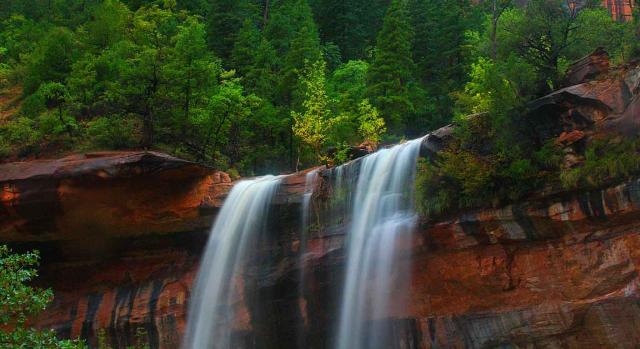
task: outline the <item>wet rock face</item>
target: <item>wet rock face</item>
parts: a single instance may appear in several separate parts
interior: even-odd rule
[[[162,154],[150,152],[124,152],[120,153],[95,153],[68,157],[62,159],[0,164],[0,235],[3,241],[28,241],[69,240],[136,236],[147,234],[184,232],[208,227],[232,183],[226,174]]]
[[[608,53],[599,47],[595,52],[581,59],[574,63],[569,67],[565,77],[564,86],[570,86],[580,84],[596,78],[601,75],[606,74],[609,70],[609,66],[610,66]]]
[[[423,226],[411,239],[398,246],[412,270],[413,280],[410,290],[395,290],[392,299],[408,296],[406,304],[396,304],[391,319],[378,319],[391,334],[388,348],[472,348],[503,347],[634,348],[640,344],[637,328],[640,324],[639,294],[640,238],[640,181],[636,180],[602,190],[544,198],[498,209],[465,212],[448,220]],[[68,244],[81,242],[39,242],[44,258],[41,283],[55,289],[57,299],[37,323],[42,326],[55,328],[64,336],[83,336],[94,344],[101,329],[114,347],[123,348],[134,343],[136,330],[143,328],[153,348],[177,348],[184,332],[189,297],[207,235],[206,231],[169,235],[152,235],[117,239],[109,257],[70,259]],[[344,235],[320,229],[307,239],[301,264],[301,243],[295,227],[299,222],[288,220],[289,214],[299,208],[294,201],[274,207],[270,233],[262,237],[240,280],[243,291],[229,306],[236,310],[234,342],[242,348],[329,348],[332,342],[344,262]],[[285,182],[293,185],[298,179],[292,178]]]

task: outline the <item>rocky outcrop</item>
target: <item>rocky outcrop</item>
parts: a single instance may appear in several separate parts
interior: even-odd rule
[[[67,157],[62,159],[9,163],[0,166],[0,235],[3,241],[32,241],[94,239],[104,237],[125,237],[148,234],[175,233],[205,228],[209,226],[215,212],[221,205],[226,193],[232,185],[230,178],[225,174],[182,160],[154,152],[117,152],[113,153],[92,153]]]
[[[635,133],[640,129],[638,109],[640,101],[638,85],[640,81],[640,68],[618,71],[602,79],[590,81],[562,89],[532,103],[532,115],[550,114],[558,117],[564,130],[569,131],[576,129],[592,131],[617,132],[623,134],[630,134]]]
[[[608,8],[614,18],[619,21],[629,21],[633,19],[633,10],[634,4],[633,0],[604,0],[603,5]]]
[[[595,52],[575,62],[568,68],[564,82],[565,86],[571,86],[589,81],[607,73],[609,70],[610,65],[608,53],[603,48],[598,48]]]

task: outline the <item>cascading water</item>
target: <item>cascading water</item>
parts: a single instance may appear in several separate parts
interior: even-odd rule
[[[259,234],[265,230],[271,201],[281,181],[281,177],[265,176],[253,180],[241,181],[234,186],[224,204],[212,229],[197,278],[193,294],[190,302],[188,323],[183,345],[184,349],[193,349],[228,348],[232,346],[231,333],[234,311],[230,306],[239,282],[238,277],[242,269],[248,250],[252,248]]]
[[[397,266],[396,241],[413,230],[417,219],[414,209],[412,191],[417,159],[423,138],[404,143],[388,149],[384,149],[348,165],[360,164],[355,195],[353,201],[351,223],[347,237],[347,267],[341,305],[336,345],[337,349],[357,349],[386,348],[387,338],[383,338],[388,329],[375,320],[383,319],[389,316],[389,300],[392,289],[406,289],[408,280],[407,273],[393,269]]]
[[[302,211],[302,225],[301,229],[302,233],[302,237],[304,239],[305,233],[309,226],[310,214],[311,213],[310,206],[311,200],[314,193],[314,189],[319,175],[317,169],[307,172],[305,179],[305,191],[303,196]]]
[[[301,209],[301,223],[299,239],[298,268],[298,296],[300,309],[306,308],[306,300],[304,286],[306,267],[306,259],[308,231],[310,227],[311,206],[311,202],[319,176],[319,170],[315,169],[308,172],[305,176],[305,187]],[[305,348],[305,334],[307,330],[308,323],[306,323],[305,318],[301,316],[297,330],[297,348]]]

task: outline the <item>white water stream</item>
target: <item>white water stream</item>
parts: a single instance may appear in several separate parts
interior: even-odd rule
[[[360,165],[353,204],[351,225],[347,237],[347,267],[339,315],[338,334],[336,345],[337,349],[361,349],[384,348],[386,338],[382,338],[388,329],[375,327],[377,322],[371,320],[386,319],[389,315],[389,300],[393,289],[407,289],[410,275],[394,270],[397,260],[395,244],[396,240],[413,231],[417,218],[414,208],[413,192],[416,163],[423,138],[420,138],[380,151],[345,166]]]
[[[410,277],[408,271],[398,270],[397,242],[406,237],[414,230],[417,219],[413,201],[413,186],[418,156],[423,137],[383,150],[334,169],[334,193],[341,203],[336,212],[339,224],[348,224],[345,280],[342,289],[336,340],[333,345],[338,349],[362,349],[385,348],[390,326],[383,321],[390,317],[390,298],[394,290],[407,290]],[[241,181],[234,186],[224,204],[212,229],[190,301],[188,322],[183,344],[184,349],[225,349],[233,347],[232,333],[236,311],[233,304],[241,304],[240,295],[243,268],[249,254],[255,249],[260,234],[265,232],[268,220],[269,207],[283,177],[267,176],[251,180]],[[307,174],[301,212],[300,270],[298,296],[304,298],[303,288],[306,242],[306,234],[310,224],[311,200],[318,176],[317,170]],[[298,348],[304,341],[304,337],[298,332]]]
[[[234,186],[224,204],[212,229],[190,301],[188,322],[183,344],[184,349],[223,349],[232,347],[231,336],[234,317],[233,301],[234,293],[239,287],[237,278],[241,272],[248,250],[255,247],[256,236],[265,230],[271,201],[281,181],[281,177],[266,176],[251,180],[241,181]]]

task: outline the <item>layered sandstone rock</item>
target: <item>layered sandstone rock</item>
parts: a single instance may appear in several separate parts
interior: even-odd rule
[[[640,180],[600,190],[526,202],[502,208],[466,212],[446,221],[425,225],[414,238],[398,248],[406,252],[404,263],[410,263],[414,275],[407,308],[397,303],[391,324],[399,343],[413,343],[414,347],[452,347],[481,348],[503,345],[507,347],[632,348],[640,344],[637,332],[640,321],[639,293],[640,245]],[[38,324],[55,328],[65,335],[86,337],[94,344],[98,329],[104,329],[114,345],[120,347],[133,344],[136,328],[144,328],[153,347],[177,348],[184,330],[188,300],[206,235],[194,233],[187,236],[128,239],[117,257],[89,264],[74,262],[45,264],[44,281],[56,289],[56,301]],[[293,239],[281,239],[277,233],[265,239],[243,278],[246,294],[235,303],[237,341],[249,348],[295,348],[299,340],[296,330],[303,329],[305,347],[321,348],[326,345],[335,320],[336,292],[344,262],[344,236],[319,232],[308,243],[303,265],[303,290],[299,291],[298,242]],[[390,298],[398,301],[405,290],[397,290]],[[55,258],[55,252],[49,251],[44,258]]]
[[[603,0],[603,6],[607,7],[611,13],[614,18],[619,21],[628,21],[632,20],[633,16],[633,12],[634,4],[633,0]]]
[[[220,207],[226,193],[233,184],[227,175],[192,163],[154,152],[115,152],[77,155],[55,160],[46,160],[0,164],[0,235],[3,241],[32,241],[90,239],[105,237],[122,237],[156,233],[175,233],[208,227],[216,209]]]

